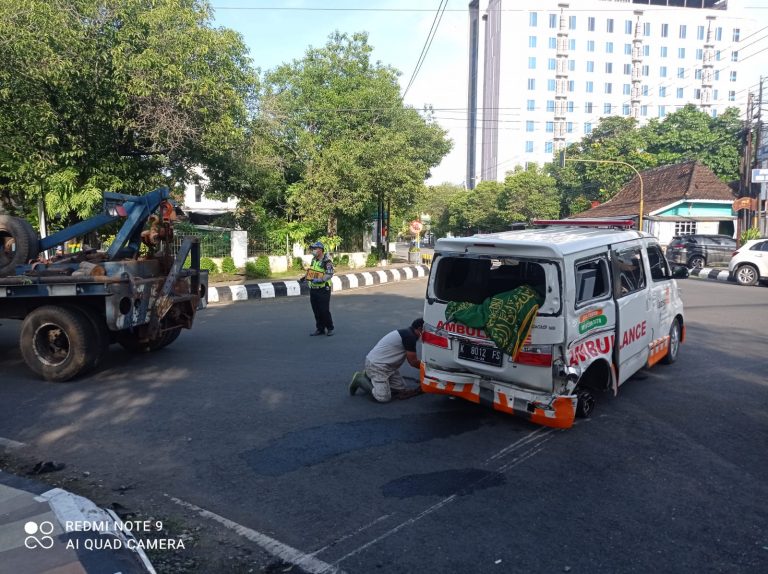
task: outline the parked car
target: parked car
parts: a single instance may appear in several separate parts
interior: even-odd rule
[[[754,285],[760,280],[768,280],[768,238],[747,241],[744,245],[734,252],[728,267],[731,274],[740,285]]]
[[[693,235],[675,236],[668,246],[666,252],[667,259],[670,263],[696,269],[702,268],[706,266],[725,266],[730,260],[732,254],[737,247],[736,240],[726,235],[714,235],[692,234]]]

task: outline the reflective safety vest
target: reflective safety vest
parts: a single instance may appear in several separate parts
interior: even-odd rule
[[[310,288],[323,288],[331,285],[331,280],[320,283],[311,283],[312,278],[323,278],[326,273],[325,265],[326,263],[326,257],[324,256],[320,261],[313,257],[307,277],[310,281],[309,285]]]

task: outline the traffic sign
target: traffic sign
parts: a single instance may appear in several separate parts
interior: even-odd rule
[[[752,169],[752,173],[751,182],[754,183],[763,183],[768,182],[768,169]]]
[[[410,231],[415,234],[419,234],[422,230],[423,229],[423,225],[420,221],[416,220],[410,222]]]

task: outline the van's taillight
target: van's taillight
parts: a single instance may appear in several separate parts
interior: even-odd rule
[[[424,331],[422,334],[422,339],[423,343],[447,349],[449,348],[449,342],[448,338],[441,336],[435,334],[435,333]]]
[[[552,345],[531,345],[529,346],[523,346],[517,356],[516,363],[524,365],[535,366],[550,367],[552,364]]]

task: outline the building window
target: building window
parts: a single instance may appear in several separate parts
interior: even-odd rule
[[[647,77],[648,75],[649,77],[649,65],[643,65],[641,71],[642,71],[642,75]]]
[[[648,114],[648,107],[647,105],[643,105],[642,104],[640,114],[641,112],[641,116],[647,116]]]
[[[731,54],[731,61],[733,62],[737,62],[738,60],[738,56],[739,52],[737,51],[732,51]]]
[[[531,99],[528,99],[527,102],[527,111],[534,111],[535,109],[535,100]]]
[[[648,45],[644,45],[643,48],[643,55],[646,57],[650,56],[650,46]]]
[[[536,69],[536,57],[529,57],[528,60],[528,69]]]
[[[651,23],[647,22],[643,24],[643,35],[648,38],[651,34]]]
[[[593,82],[591,81],[587,81],[586,84],[586,91],[587,93],[591,93],[594,91]]]
[[[536,48],[537,46],[537,37],[535,36],[529,36],[529,48]]]
[[[595,42],[592,40],[588,40],[587,43],[587,51],[590,52],[594,52],[595,50]]]
[[[575,51],[576,49],[576,40],[574,39],[569,39],[568,44],[568,49],[571,51]]]
[[[641,89],[641,92],[642,96],[648,96],[649,94],[649,88],[647,85],[643,85]]]
[[[679,67],[677,71],[677,78],[680,79],[684,79],[685,77],[685,68]]]
[[[718,50],[717,49],[715,57],[717,61],[721,61],[722,57],[721,52],[722,51]]]
[[[622,109],[622,111],[623,115],[627,116],[630,115],[630,108],[629,104],[623,104]]]
[[[548,79],[547,82],[547,90],[553,93],[556,89],[556,80],[554,79]]]
[[[737,80],[737,72],[735,71],[731,71],[729,76],[731,77],[729,78],[731,82],[736,82]]]
[[[529,78],[527,82],[528,90],[535,90],[535,79],[533,78]]]
[[[659,89],[659,97],[666,97],[667,93],[667,89],[666,86],[661,86]]]
[[[606,30],[609,34],[614,32],[614,21],[612,18],[608,18],[606,24]]]
[[[605,49],[606,53],[613,53],[613,42],[606,42],[606,44]]]
[[[704,26],[700,25],[697,28],[697,40],[704,40],[705,29]]]
[[[631,93],[631,88],[630,84],[623,84],[623,95],[630,95]]]
[[[668,24],[662,24],[661,27],[661,37],[665,37],[664,38],[668,37]]]
[[[549,58],[548,61],[548,70],[556,70],[556,60],[553,58]]]
[[[531,12],[529,15],[529,26],[532,27],[536,27],[537,25],[537,12]]]
[[[715,40],[719,42],[720,41],[722,41],[722,27],[717,27],[715,33]]]
[[[728,101],[730,102],[734,102],[735,100],[735,91],[731,90],[729,91],[728,92]]]
[[[604,84],[604,90],[606,94],[611,94],[612,92],[612,83],[608,82]]]
[[[718,89],[714,89],[713,92],[713,98],[716,102],[719,98],[719,91]]]
[[[525,145],[525,149],[527,153],[532,153],[534,150],[534,142],[529,140],[530,141],[526,141]]]
[[[682,88],[677,88],[676,93],[676,97],[679,99],[683,99],[684,97],[684,88],[680,87]]]
[[[700,100],[701,98],[701,90],[699,89],[694,89],[694,100]]]
[[[194,185],[194,201],[199,204],[202,200],[202,186],[198,185]]]
[[[683,235],[696,234],[697,228],[697,221],[680,221],[675,223],[675,228],[674,235],[678,236]]]
[[[680,39],[684,39],[686,38],[687,26],[685,25],[680,25],[679,30],[679,37]]]
[[[627,55],[631,55],[632,53],[632,49],[631,44],[625,43],[624,46],[624,54]]]
[[[591,134],[592,132],[592,123],[590,122],[586,122],[584,125],[584,133],[587,134]]]
[[[547,100],[546,105],[546,111],[549,112],[554,112],[555,108],[555,104],[554,100]]]
[[[678,47],[678,58],[680,59],[684,59],[685,57],[685,49],[684,47],[680,47],[679,49]]]
[[[576,16],[572,16],[569,16],[569,29],[571,30],[575,30],[576,28]]]
[[[605,103],[604,106],[604,114],[611,114],[612,112],[612,105],[609,103]]]
[[[659,116],[660,118],[664,118],[666,115],[666,107],[662,105],[663,106],[659,106],[658,110],[659,112]]]
[[[545,143],[545,152],[550,154],[553,153],[553,142],[550,141]]]
[[[631,75],[632,69],[632,65],[628,63],[626,63],[625,65],[624,63],[623,70],[625,75]]]
[[[696,69],[695,72],[695,79],[700,80],[702,79],[702,69]]]
[[[717,110],[713,108],[711,111],[711,114],[713,119],[717,117]]]
[[[740,41],[740,29],[736,28],[734,29],[733,30],[732,41],[735,43]]]
[[[593,17],[588,17],[588,31],[594,32],[595,30],[595,18]]]
[[[574,112],[574,102],[572,101],[568,101],[566,106],[567,112],[571,113]]]
[[[625,34],[632,34],[633,26],[632,20],[625,20]]]
[[[660,69],[660,77],[667,77],[667,67],[665,66],[661,66]]]
[[[594,61],[587,61],[586,64],[586,71],[590,73],[594,72]]]
[[[569,133],[573,133],[573,122],[567,122],[566,125],[566,132]]]
[[[568,67],[569,71],[575,71],[575,60],[569,60],[568,63]]]
[[[555,37],[550,37],[548,40],[548,48],[551,49],[556,49],[557,47],[557,41]]]
[[[584,106],[584,109],[585,113],[590,114],[594,113],[593,112],[593,106],[592,102],[586,102]]]
[[[613,68],[612,67],[612,63],[610,62],[606,62],[605,65],[605,73],[612,73]]]
[[[567,91],[569,92],[573,92],[575,89],[575,81],[573,80],[569,80],[567,86]]]
[[[696,50],[696,59],[700,61],[703,60],[703,49],[699,49],[701,48],[697,49]]]
[[[660,53],[661,57],[665,58],[668,57],[668,49],[666,46],[662,46],[660,49]]]
[[[526,132],[533,132],[534,130],[534,122],[530,120],[527,120],[526,123]]]
[[[720,77],[720,72],[719,70],[715,70],[714,73],[714,79],[717,81],[719,81]]]
[[[556,14],[549,14],[549,28],[552,29],[556,29],[558,26],[558,18]]]

